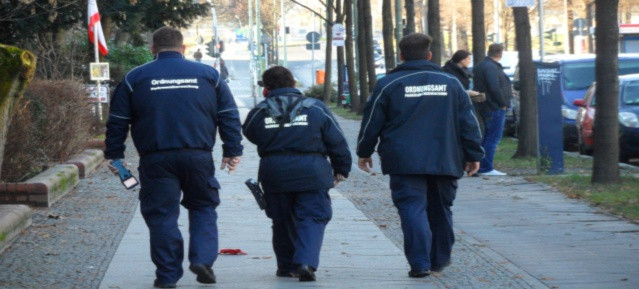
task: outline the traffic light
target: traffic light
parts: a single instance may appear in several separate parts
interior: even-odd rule
[[[218,43],[218,52],[220,53],[224,52],[224,41],[220,40]]]
[[[208,48],[207,56],[208,55],[212,57],[216,57],[215,45],[213,41],[209,41],[211,42],[207,42],[206,44]]]

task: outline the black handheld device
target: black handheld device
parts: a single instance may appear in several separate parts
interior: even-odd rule
[[[126,189],[131,189],[139,184],[138,180],[134,177],[130,171],[123,166],[122,162],[118,159],[111,162],[111,165],[115,167],[117,169],[120,180]]]
[[[266,201],[264,195],[264,193],[261,188],[258,182],[257,182],[252,179],[248,179],[245,183],[246,185],[254,196],[258,205],[261,210],[264,210],[266,207]]]

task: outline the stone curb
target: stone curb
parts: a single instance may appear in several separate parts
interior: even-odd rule
[[[15,237],[24,229],[31,225],[32,221],[31,214],[31,209],[25,205],[0,205],[0,253],[4,251]]]
[[[0,184],[0,203],[7,204],[24,204],[42,207],[47,207],[59,199],[73,189],[79,182],[79,170],[76,165],[68,164],[60,164],[52,167],[39,174],[23,183],[6,183]]]
[[[106,146],[105,145],[105,140],[99,139],[92,139],[88,141],[87,146],[87,147],[95,149],[104,150]]]
[[[102,150],[96,149],[87,149],[83,151],[83,152],[67,161],[63,164],[70,164],[74,165],[78,167],[79,175],[80,178],[83,179],[92,172],[101,164],[104,159],[104,154]]]

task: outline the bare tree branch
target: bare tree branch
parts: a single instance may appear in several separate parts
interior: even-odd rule
[[[329,21],[323,16],[311,8],[305,5],[300,3],[295,0],[289,0],[292,2],[308,10],[323,20],[330,25],[334,25],[332,21]],[[325,6],[327,6],[323,3],[321,3]]]

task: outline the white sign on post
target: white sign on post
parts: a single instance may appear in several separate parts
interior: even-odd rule
[[[533,7],[535,4],[535,0],[506,0],[506,6],[509,7]],[[541,1],[543,0],[539,0]]]
[[[108,87],[106,86],[100,86],[100,90],[99,97],[96,89],[96,85],[86,85],[86,87],[90,101],[90,102],[97,103],[97,102],[102,103],[108,103]]]
[[[335,46],[344,46],[345,44],[345,29],[343,25],[339,23],[334,23],[332,29],[332,45]]]

